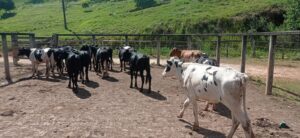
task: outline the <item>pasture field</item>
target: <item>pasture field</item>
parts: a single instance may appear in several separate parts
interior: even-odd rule
[[[134,1],[130,0],[113,1],[107,2],[102,2],[91,5],[88,9],[83,9],[80,2],[67,2],[67,19],[69,31],[63,28],[63,20],[61,4],[61,0],[50,0],[47,2],[40,4],[25,4],[24,0],[14,0],[16,3],[16,9],[12,12],[16,14],[9,18],[0,20],[0,31],[32,32],[40,36],[46,36],[53,33],[70,33],[74,32],[79,33],[152,33],[160,30],[169,31],[176,33],[192,32],[193,31],[205,32],[212,31],[215,26],[210,26],[208,23],[217,24],[218,20],[224,20],[232,18],[238,22],[251,16],[261,12],[275,5],[284,9],[288,2],[287,0],[233,0],[229,1],[209,0],[172,0],[168,3],[149,8],[142,10],[135,10],[135,6]],[[233,26],[224,24],[225,28],[232,29]],[[236,30],[231,31],[237,32],[241,30]],[[200,28],[195,28],[195,26],[200,26]],[[223,12],[219,12],[221,8]]]
[[[114,71],[109,72],[111,77],[107,79],[102,79],[92,71],[89,76],[91,81],[85,85],[79,83],[80,88],[78,94],[73,93],[71,89],[67,88],[68,80],[66,77],[51,77],[47,80],[43,75],[37,79],[32,79],[28,78],[7,86],[1,87],[0,92],[0,131],[0,137],[106,137],[224,137],[229,131],[231,126],[230,113],[225,107],[219,104],[216,111],[205,111],[199,110],[199,118],[200,128],[196,131],[191,131],[191,125],[193,121],[192,107],[190,106],[185,113],[183,120],[176,117],[185,99],[184,90],[175,78],[169,77],[162,79],[161,74],[164,68],[160,66],[152,65],[151,71],[152,75],[152,91],[150,94],[129,88],[129,83],[130,77],[127,72],[119,72],[119,65],[115,64]],[[300,113],[300,107],[293,102],[287,101],[282,98],[264,95],[264,87],[250,82],[247,87],[246,102],[248,112],[251,119],[254,132],[257,137],[300,137]],[[21,69],[13,71],[18,72],[22,71],[27,75],[31,75],[27,60],[21,60]],[[278,124],[284,120],[291,129],[279,129]],[[235,134],[235,137],[244,137],[243,131],[240,126]],[[199,108],[204,109],[204,102],[199,101]],[[1,61],[0,71],[3,72],[3,64]],[[140,80],[138,80],[138,86],[140,84]]]

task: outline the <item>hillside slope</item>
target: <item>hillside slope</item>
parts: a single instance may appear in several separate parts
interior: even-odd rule
[[[0,32],[6,31],[11,32],[17,31],[20,32],[33,32],[39,35],[49,35],[53,33],[70,33],[70,31],[81,33],[155,33],[159,32],[170,33],[181,33],[210,32],[219,31],[213,28],[217,25],[227,29],[220,31],[229,31],[234,32],[248,30],[249,27],[243,30],[242,27],[247,26],[244,21],[245,17],[244,16],[249,14],[257,19],[261,19],[255,13],[262,13],[267,9],[276,5],[280,5],[274,7],[284,7],[288,0],[172,0],[168,3],[149,8],[142,10],[135,10],[135,6],[133,0],[125,0],[117,2],[105,2],[92,5],[88,10],[82,8],[79,2],[71,2],[67,4],[67,15],[69,31],[63,29],[63,19],[61,5],[61,1],[52,1],[41,4],[24,4],[24,2],[17,0],[16,16],[0,20]],[[242,25],[232,26],[236,23],[238,24],[242,23]],[[251,24],[257,24],[255,22]],[[247,21],[249,20],[247,16]]]

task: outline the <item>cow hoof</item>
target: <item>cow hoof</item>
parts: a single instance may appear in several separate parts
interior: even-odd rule
[[[133,88],[131,85],[130,88]]]
[[[141,92],[143,92],[143,89],[138,90]]]

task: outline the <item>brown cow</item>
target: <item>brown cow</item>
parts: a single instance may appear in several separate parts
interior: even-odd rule
[[[177,48],[173,48],[170,53],[170,57],[176,56],[177,57],[184,60],[185,61],[191,61],[192,59],[196,59],[201,57],[202,53],[200,50],[180,50]]]

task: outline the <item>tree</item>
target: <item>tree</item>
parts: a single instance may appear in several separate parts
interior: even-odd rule
[[[157,4],[156,3],[154,0],[134,0],[136,4],[136,7],[140,9],[143,9],[151,7]]]
[[[289,0],[289,4],[286,15],[286,24],[288,29],[293,30],[300,30],[300,1],[298,0]]]
[[[0,0],[0,11],[2,9],[6,11],[9,11],[15,9],[15,5],[13,1],[14,0]]]

